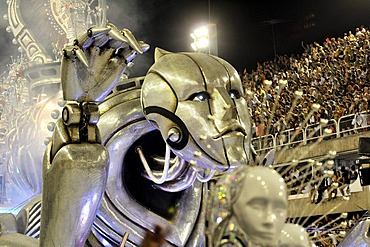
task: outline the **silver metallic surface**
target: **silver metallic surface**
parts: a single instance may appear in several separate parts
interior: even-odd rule
[[[221,59],[203,54],[174,54],[157,50],[155,63],[145,81],[143,90],[137,87],[122,92],[114,89],[127,67],[131,67],[133,58],[149,49],[149,45],[137,40],[128,29],[119,30],[114,25],[106,23],[106,5],[104,0],[98,1],[98,6],[91,12],[86,11],[93,1],[73,1],[76,14],[65,19],[60,18],[64,13],[60,1],[50,0],[45,8],[52,7],[49,16],[56,19],[59,31],[65,34],[69,42],[63,53],[60,72],[64,101],[56,100],[66,111],[50,107],[52,120],[62,116],[66,121],[46,122],[45,129],[55,130],[45,153],[43,176],[43,191],[40,246],[82,246],[89,234],[90,229],[103,246],[109,243],[118,245],[128,233],[127,246],[139,246],[147,230],[152,232],[157,224],[169,229],[166,246],[201,246],[204,241],[206,186],[195,179],[208,180],[216,171],[221,172],[239,165],[248,164],[250,123],[248,112],[242,104],[242,98],[231,98],[235,93],[243,95],[240,79],[234,68]],[[176,162],[171,164],[164,183],[154,189],[155,184],[144,178],[142,164],[130,158],[136,144],[159,131],[152,122],[158,124],[161,135],[150,143],[149,149],[165,142],[171,147],[172,157]],[[12,30],[31,61],[43,63],[50,62],[53,55],[47,54],[24,26],[18,8],[20,0],[9,0],[9,10]],[[148,204],[128,185],[132,171],[141,169],[142,173],[138,175],[143,180],[150,191],[169,198],[170,204],[162,204],[160,196]],[[147,114],[147,107],[163,107],[184,124],[180,127],[166,119],[157,118],[155,113]],[[165,174],[161,169],[165,163],[158,153],[146,156],[148,161],[156,160],[149,165],[154,175],[159,177]],[[27,227],[33,234],[38,234],[39,202],[33,206],[33,218],[24,219],[30,223]],[[48,78],[43,78],[35,84],[34,91],[46,84],[59,84],[59,70]],[[95,15],[94,24],[102,28],[91,27],[83,20],[94,11],[100,15]],[[166,92],[169,85],[176,91],[158,102],[158,95]],[[99,102],[99,112],[83,106],[87,102]],[[166,82],[159,82],[152,72],[165,76]],[[177,148],[189,133],[188,140],[181,148]],[[197,93],[207,93],[205,101]],[[165,160],[170,161],[169,152]],[[71,107],[75,101],[77,108]]]
[[[185,137],[185,132],[189,132],[188,140],[185,140],[185,145],[178,149],[172,145],[173,152],[186,160],[206,169],[212,169],[223,171],[235,166],[248,164],[250,156],[250,121],[247,108],[242,97],[232,98],[235,93],[243,97],[243,90],[239,76],[235,69],[222,59],[204,54],[178,53],[170,53],[156,48],[156,62],[150,69],[144,81],[142,92],[142,100],[143,110],[146,114],[146,118],[156,124],[161,132],[163,137],[166,138],[171,128],[176,127],[180,130],[181,135]],[[178,117],[185,127],[181,127],[170,117],[174,118]],[[166,116],[156,111],[167,111]],[[147,109],[154,109],[154,112],[148,112]]]
[[[164,191],[171,192],[178,192],[184,190],[188,188],[193,184],[197,177],[198,172],[196,169],[192,168],[188,168],[188,169],[184,171],[184,173],[180,175],[177,179],[178,180],[169,181],[161,185],[157,184],[153,186]]]
[[[285,225],[288,209],[288,203],[287,188],[282,176],[273,169],[261,166],[250,166],[248,167],[240,167],[232,172],[227,174],[223,179],[218,181],[218,186],[222,187],[225,195],[225,207],[227,211],[226,217],[220,218],[221,222],[217,226],[213,227],[214,231],[210,231],[213,246],[233,246],[232,244],[238,245],[244,243],[243,247],[252,244],[258,246],[276,246],[281,235],[281,231]],[[218,210],[217,207],[211,210]]]
[[[116,28],[108,24],[110,31],[102,30],[90,47],[80,47],[77,41],[75,45],[65,47],[61,65],[61,78],[64,100],[69,101],[65,106],[62,114],[64,126],[59,124],[54,133],[53,141],[48,147],[45,153],[43,173],[43,185],[42,198],[43,202],[41,223],[40,246],[83,246],[89,235],[96,213],[101,201],[106,186],[108,163],[108,153],[105,147],[101,145],[100,133],[96,125],[100,116],[98,108],[94,101],[99,102],[105,98],[115,86],[126,67],[125,57],[116,56],[116,50],[108,46],[103,46],[109,39],[116,39],[120,42],[124,41],[119,32],[110,32]],[[86,34],[91,35],[91,29]]]
[[[82,118],[81,114],[81,110],[79,105],[75,103],[73,104],[70,103],[65,106],[62,112],[62,115],[63,123],[68,126],[68,125],[79,124]]]
[[[166,237],[169,246],[199,246],[203,243],[204,219],[204,192],[202,184],[196,181],[199,172],[205,168],[212,170],[199,180],[210,178],[214,173],[214,168],[220,171],[249,162],[248,148],[243,148],[249,137],[249,122],[242,122],[241,116],[248,118],[247,110],[240,109],[233,103],[243,98],[230,98],[233,93],[243,94],[240,79],[234,69],[223,60],[208,55],[198,54],[170,54],[165,56],[171,58],[154,65],[150,71],[163,74],[167,78],[177,78],[169,82],[162,83],[150,76],[146,78],[142,90],[136,89],[119,92],[109,97],[99,105],[101,115],[97,126],[101,131],[101,139],[110,156],[107,184],[101,206],[97,214],[97,219],[94,224],[93,233],[101,243],[107,241],[119,244],[125,234],[129,233],[128,242],[136,246],[140,244],[147,230],[153,231],[156,224],[170,229]],[[140,162],[136,164],[125,163],[136,142],[146,135],[157,130],[150,121],[157,122],[163,138],[179,143],[188,131],[191,135],[187,144],[179,150],[167,143],[171,147],[171,151],[185,161],[162,185],[152,185],[163,191],[182,193],[177,203],[179,207],[171,219],[167,219],[141,203],[128,190],[125,179],[125,173],[130,165],[141,166]],[[91,69],[82,63],[74,72],[73,62],[78,61],[78,57],[72,59],[67,47],[67,52],[62,63],[67,65],[62,70],[62,83],[66,99],[81,101],[89,100],[98,101],[107,95],[107,89],[115,85],[114,80],[109,79],[118,76],[114,67],[106,82],[103,78],[99,85],[93,80],[91,84],[96,92],[91,92],[90,83],[84,75],[86,69]],[[44,197],[44,203],[53,200],[58,193],[71,198],[92,194],[98,197],[103,187],[88,183],[82,184],[74,191],[75,195],[65,192],[72,189],[67,185],[75,179],[73,169],[83,169],[75,163],[76,156],[69,161],[73,167],[50,172],[50,178],[66,173],[71,180],[61,180],[61,189],[44,187],[46,192],[51,189],[53,195],[51,199]],[[76,220],[69,223],[72,230],[80,223],[80,231],[67,238],[76,243],[87,238],[87,228],[91,221],[83,225],[77,216],[83,212],[82,204],[77,204],[74,209],[64,213]],[[168,125],[165,120],[146,114],[148,107],[159,107],[167,106],[185,124],[184,126]],[[71,145],[74,147],[83,144],[70,144],[63,138],[53,139],[60,150],[53,151],[53,167],[58,167],[59,153]],[[162,94],[161,89],[166,87],[170,82],[177,95],[163,98],[165,102],[158,101],[157,94]],[[50,229],[62,229],[62,222],[55,222],[52,215],[42,225],[51,226]],[[108,57],[87,54],[87,62],[92,57],[98,61],[96,66],[103,67]],[[207,80],[189,91],[188,85],[181,82],[191,79],[198,83],[203,76]],[[201,92],[206,92],[211,97],[204,100],[195,96],[195,100],[188,97]],[[104,184],[104,171],[102,163],[97,171],[100,184]],[[41,243],[51,244],[46,236],[41,235]],[[93,217],[95,204],[89,208],[89,219]],[[205,73],[197,78],[191,78],[200,69]],[[91,155],[91,150],[87,149],[76,153]],[[167,66],[175,61],[177,61],[175,69]],[[69,136],[74,140],[75,131],[69,131]],[[190,112],[198,114],[194,119],[190,119]],[[68,237],[63,233],[58,232],[60,239]],[[68,158],[72,153],[72,149],[65,153]],[[156,85],[156,91],[151,92],[152,85]],[[154,146],[157,141],[164,142],[160,139],[152,141]],[[72,78],[79,78],[77,85]],[[206,128],[198,128],[206,122]],[[171,106],[180,108],[176,112]],[[61,208],[51,203],[55,209]],[[66,147],[59,143],[67,142]],[[42,233],[49,230],[41,228]],[[82,170],[78,176],[84,175]],[[143,103],[144,111],[139,102]],[[205,102],[208,107],[202,107]],[[175,134],[174,129],[180,130]],[[207,111],[209,106],[212,111]],[[46,208],[45,212],[51,211]],[[186,169],[181,168],[186,165]]]
[[[181,139],[181,135],[180,131],[177,128],[173,127],[175,128],[171,128],[169,131],[168,135],[167,139],[168,138],[173,142],[177,142]]]
[[[168,145],[166,145],[165,160],[164,167],[163,165],[163,170],[161,173],[160,177],[156,177],[153,173],[149,165],[141,148],[139,147],[136,148],[136,150],[140,157],[142,163],[146,172],[149,177],[150,180],[157,184],[161,184],[165,182],[167,180],[168,172],[170,164],[170,150]]]
[[[52,122],[61,116],[61,109],[67,102],[58,99],[60,70],[58,61],[51,62],[59,53],[48,54],[23,22],[19,8],[20,0],[8,0],[8,13],[11,32],[30,61],[43,64],[30,66],[24,75],[30,83],[31,95],[37,97],[37,104],[19,117],[16,122],[17,128],[9,132],[5,142],[9,151],[9,180],[21,194],[33,195],[40,192],[41,156],[45,143],[52,142],[47,149],[44,174],[43,223],[40,246],[82,246],[93,224],[92,231],[101,245],[118,244],[128,235],[126,246],[138,246],[147,230],[152,231],[157,224],[170,228],[166,246],[201,246],[203,240],[207,188],[198,181],[206,182],[216,172],[223,172],[240,165],[248,164],[251,158],[250,132],[251,124],[248,110],[243,98],[234,98],[235,91],[242,95],[243,91],[236,71],[222,59],[202,54],[177,54],[156,50],[156,63],[151,69],[144,85],[143,98],[139,101],[140,89],[117,92],[114,87],[126,67],[131,67],[133,58],[149,49],[149,45],[137,40],[128,29],[119,30],[113,25],[106,22],[106,0],[98,0],[99,17],[94,23],[103,28],[91,27],[84,21],[89,5],[86,1],[71,1],[79,5],[70,21],[59,17],[64,13],[50,12],[69,40],[62,61],[63,88],[65,100],[81,102],[91,101],[102,102],[99,107],[102,117],[94,110],[72,121],[71,126],[64,125],[62,121]],[[163,184],[154,186],[159,190],[180,194],[173,218],[168,219],[155,212],[153,203],[148,205],[137,199],[126,187],[125,175],[142,165],[125,159],[138,140],[155,131],[158,125],[164,140],[172,145],[172,152],[176,155]],[[40,201],[28,206],[16,217],[24,224],[18,228],[27,235],[37,237],[40,220]],[[363,218],[339,246],[369,246],[369,218]],[[0,237],[0,245],[27,246],[38,246],[37,241],[18,234]],[[147,113],[147,107],[161,107],[180,119],[186,128],[178,128],[177,123],[159,113]],[[156,178],[165,175],[160,169],[165,163],[162,157],[148,156],[148,160],[154,159],[153,173]],[[59,10],[63,1],[49,0],[46,7],[57,6],[53,9]],[[82,142],[80,123],[87,129],[87,142]],[[185,132],[189,132],[189,139],[182,148],[176,147],[184,138]],[[268,165],[273,162],[273,155],[268,155],[262,164]],[[45,85],[52,86],[53,90],[44,94]],[[102,146],[96,123],[101,131]],[[49,131],[54,131],[53,138],[49,137]],[[69,109],[72,102],[68,102],[65,109]],[[83,29],[87,31],[76,37]],[[111,91],[116,92],[106,98]],[[159,144],[153,140],[152,146]],[[91,53],[85,51],[91,47]],[[166,97],[157,97],[163,93]],[[108,163],[108,152],[111,159]],[[79,115],[72,111],[73,116]],[[102,203],[98,210],[100,199]],[[97,211],[97,218],[93,221]]]
[[[41,229],[40,238],[40,246],[50,247],[51,246],[83,246],[88,235],[94,219],[93,215],[95,215],[101,200],[101,196],[104,191],[106,180],[106,165],[108,161],[108,154],[105,148],[98,144],[92,144],[83,143],[79,144],[70,144],[63,147],[57,152],[52,161],[50,155],[51,144],[48,148],[44,159],[42,205]]]
[[[308,247],[312,246],[312,245],[309,240],[309,236],[304,227],[301,226],[297,224],[290,223],[286,223],[281,231],[281,235],[280,235],[278,247]]]
[[[52,111],[58,110],[61,111],[61,108],[56,104],[61,95],[56,94],[52,94],[53,97],[43,100],[32,107],[21,113],[15,122],[16,126],[10,131],[5,139],[5,145],[6,149],[4,151],[7,155],[7,161],[8,171],[7,176],[9,181],[19,194],[21,198],[27,199],[39,194],[41,192],[42,180],[42,159],[45,148],[44,140],[53,134],[47,129],[47,125],[51,122],[54,122],[51,116]]]
[[[339,243],[338,247],[342,247],[355,246],[361,247],[370,246],[370,215],[368,211],[356,224],[347,234],[345,238]]]
[[[140,101],[140,89],[136,89],[125,92],[121,92],[108,98],[100,106],[102,114],[98,125],[101,130],[102,140],[107,148],[110,155],[110,160],[106,192],[100,209],[97,216],[98,220],[94,224],[95,233],[101,240],[104,236],[97,233],[103,231],[108,234],[111,241],[118,243],[126,231],[130,233],[128,240],[136,246],[141,242],[146,230],[154,230],[154,226],[158,224],[164,227],[170,227],[170,232],[167,237],[168,241],[177,246],[183,246],[190,241],[191,234],[197,229],[197,234],[202,234],[203,227],[198,226],[202,221],[199,214],[203,195],[202,189],[202,185],[198,183],[193,184],[182,196],[179,202],[181,209],[176,213],[176,217],[171,221],[167,220],[151,211],[147,208],[141,205],[129,194],[122,180],[122,174],[124,171],[124,167],[130,165],[123,162],[125,156],[134,142],[142,136],[155,130],[153,125],[146,120],[141,110]],[[198,239],[195,246],[199,246],[201,239]],[[155,145],[156,140],[153,140],[153,145]],[[105,107],[109,106],[110,110]],[[139,162],[137,165],[142,166]]]
[[[1,246],[7,247],[11,246],[22,247],[39,247],[39,243],[38,240],[19,233],[15,233],[13,234],[6,234],[2,236],[1,235],[0,242]]]
[[[112,28],[106,27],[91,27],[85,32],[79,36],[74,40],[74,45],[78,45],[84,49],[92,45],[92,42],[95,40],[93,39],[107,34],[111,29]]]
[[[214,176],[216,172],[215,170],[211,170],[206,176],[202,176],[198,171],[197,177],[198,181],[205,183],[211,180]]]
[[[106,29],[101,29],[100,32],[94,31],[96,37],[92,43],[88,41],[89,46],[84,42],[75,42],[76,44],[72,46],[68,46],[64,48],[61,66],[62,82],[63,95],[65,100],[78,101],[78,102],[89,101],[101,102],[112,90],[115,86],[126,68],[128,62],[131,62],[138,51],[139,55],[143,53],[141,46],[146,43],[138,43],[130,32],[130,38],[125,38],[114,25],[108,24]],[[117,45],[110,47],[106,45],[109,40],[114,40],[122,43],[126,42],[128,46],[124,47],[118,54],[116,49]],[[88,36],[91,35],[91,30],[86,31]]]
[[[181,173],[185,170],[186,162],[186,161],[182,159],[178,156],[177,156],[172,160],[170,162],[170,168],[168,172],[167,181],[169,181],[174,180],[174,179],[179,177]],[[164,159],[160,159],[157,157],[153,157],[153,159],[156,163],[162,167],[163,167],[164,163]],[[162,172],[158,171],[154,171],[153,174],[158,177],[162,175]],[[146,177],[149,179],[150,179],[146,174],[142,175]]]
[[[25,22],[24,24],[20,12],[20,7],[19,9],[20,0],[10,0],[8,5],[8,9],[9,23],[12,31],[14,35],[18,42],[26,53],[28,58],[32,61],[39,63],[44,63],[51,60],[51,59],[45,51],[43,47],[41,47],[39,43],[37,43],[33,35],[29,30],[25,28]]]

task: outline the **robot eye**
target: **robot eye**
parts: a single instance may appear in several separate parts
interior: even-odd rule
[[[241,97],[240,93],[236,90],[230,90],[229,94],[232,99],[239,99]]]
[[[198,102],[202,102],[207,100],[210,99],[210,96],[208,92],[204,91],[200,92],[198,92],[191,95],[188,99],[189,100],[190,100]]]

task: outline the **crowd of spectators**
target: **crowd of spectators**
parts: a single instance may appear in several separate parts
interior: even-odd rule
[[[353,165],[349,168],[342,166],[324,174],[319,171],[317,172],[315,181],[312,183],[310,195],[311,195],[311,202],[318,204],[322,202],[324,194],[327,194],[328,200],[329,201],[336,199],[339,192],[343,199],[348,200],[351,193],[349,185],[354,182],[358,177],[358,173],[355,165]]]
[[[337,246],[346,234],[355,224],[365,212],[363,211],[359,211],[357,212],[345,213],[339,214],[335,214],[322,216],[318,218],[312,217],[311,222],[306,224],[305,226],[309,234],[311,239],[317,247],[333,247]]]
[[[358,170],[355,164],[350,166],[351,167],[342,166],[332,169],[321,170],[323,169],[313,170],[307,165],[302,169],[297,169],[297,167],[293,166],[288,169],[281,172],[289,190],[289,195],[305,194],[309,194],[310,201],[317,204],[323,202],[324,196],[329,201],[336,199],[338,195],[347,200],[351,194],[349,185],[355,182],[358,177]]]
[[[257,64],[257,68],[251,72],[246,72],[242,75],[243,83],[247,93],[247,100],[252,112],[252,117],[255,129],[254,136],[260,137],[269,134],[275,135],[292,128],[296,134],[308,125],[316,124],[323,120],[333,119],[337,121],[344,116],[349,116],[340,128],[347,129],[349,134],[354,127],[366,127],[370,122],[368,118],[369,114],[362,114],[370,109],[370,56],[370,32],[368,28],[360,27],[354,33],[350,31],[342,37],[334,38],[328,38],[321,44],[315,42],[306,46],[302,54],[289,56],[288,55],[278,56],[273,60]],[[317,204],[334,200],[339,197],[345,200],[349,200],[351,193],[349,185],[357,179],[358,173],[356,166],[347,167],[343,166],[336,166],[332,169],[320,169],[313,172],[312,169],[300,169],[294,165],[287,168],[283,168],[279,171],[283,176],[288,186],[290,196],[308,193],[311,203]],[[348,217],[326,215],[309,226],[305,226],[317,246],[336,246],[359,218],[359,214],[353,214]]]
[[[294,200],[294,197],[299,198],[299,195],[307,194],[309,202],[317,204],[325,203],[332,200],[335,205],[340,202],[335,200],[350,200],[351,194],[350,184],[354,183],[358,178],[358,166],[353,164],[344,165],[339,162],[327,161],[320,164],[316,162],[305,162],[284,167],[280,167],[278,171],[283,177],[288,187],[288,194],[291,195],[290,200]],[[309,234],[314,247],[333,247],[337,246],[359,219],[365,211],[356,212],[337,214],[305,217],[296,219],[292,218],[287,221],[292,222],[301,222]]]
[[[267,134],[274,134],[286,129],[295,129],[305,127],[301,125],[318,123],[322,119],[338,119],[345,115],[360,113],[369,109],[370,91],[370,56],[370,30],[362,27],[356,29],[355,33],[349,32],[338,38],[327,38],[323,44],[315,43],[308,45],[301,55],[289,55],[278,56],[272,61],[258,63],[256,70],[249,73],[244,72],[243,79],[244,86],[248,95],[247,99],[252,111],[252,117],[256,126],[255,136],[261,136]],[[367,119],[358,119],[358,124],[367,123]]]

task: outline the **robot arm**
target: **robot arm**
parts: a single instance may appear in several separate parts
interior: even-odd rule
[[[149,45],[135,39],[132,33],[128,29],[119,30],[112,24],[108,24],[106,28],[94,27],[89,29],[75,40],[73,45],[65,47],[61,63],[61,81],[64,99],[68,102],[63,110],[62,118],[65,128],[61,128],[63,134],[57,134],[59,138],[53,138],[54,146],[51,153],[53,157],[63,144],[84,142],[93,143],[100,143],[99,132],[96,127],[99,117],[98,103],[105,99],[115,86],[121,77],[127,67],[132,65],[132,60],[139,54],[141,54],[149,49]]]
[[[61,68],[63,96],[67,103],[63,110],[62,118],[57,122],[53,137],[44,155],[41,223],[40,246],[83,246],[88,236],[105,188],[107,177],[107,167],[109,160],[108,152],[101,143],[98,127],[99,113],[98,105],[111,91],[136,55],[144,52],[149,49],[148,45],[142,42],[138,42],[128,30],[119,31],[115,26],[109,24],[104,28],[93,27],[76,39],[73,45],[64,48]]]

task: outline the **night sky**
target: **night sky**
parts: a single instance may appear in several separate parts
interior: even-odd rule
[[[159,47],[172,51],[191,51],[190,44],[192,40],[189,34],[200,25],[208,22],[209,4],[210,2],[210,21],[217,24],[218,40],[218,55],[228,61],[240,71],[254,69],[258,61],[274,59],[273,33],[275,38],[275,46],[277,55],[302,53],[303,49],[301,44],[308,44],[316,41],[321,44],[328,37],[342,37],[344,33],[350,31],[354,32],[356,27],[362,26],[370,27],[370,0],[277,0],[273,1],[221,0],[121,0],[107,0],[110,7],[108,14],[109,21],[121,28],[129,28],[139,40],[144,40],[153,47],[143,57],[136,59],[133,75],[144,75],[149,66],[153,63],[153,55],[154,47]],[[12,36],[5,32],[6,20],[0,19],[0,39],[3,49],[0,49],[0,66],[9,62],[10,55],[17,56],[16,46],[11,44]],[[0,17],[6,13],[6,0],[0,0]]]

